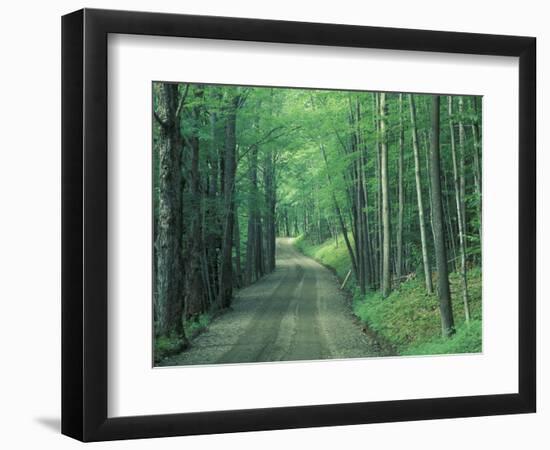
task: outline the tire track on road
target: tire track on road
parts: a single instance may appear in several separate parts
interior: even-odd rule
[[[292,299],[304,275],[303,268],[296,263],[294,270],[289,269],[289,276],[284,279],[270,297],[266,299],[254,315],[248,328],[239,338],[233,347],[218,359],[216,363],[249,362],[255,362],[274,361],[275,345],[281,326],[281,322],[288,310]]]

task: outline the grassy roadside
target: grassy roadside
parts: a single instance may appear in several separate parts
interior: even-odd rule
[[[361,296],[353,279],[349,280],[346,286],[353,295],[353,313],[370,328],[394,346],[400,355],[414,355],[471,353],[482,352],[481,286],[482,272],[477,266],[468,272],[471,320],[469,325],[465,324],[459,275],[455,273],[450,275],[453,307],[456,329],[456,334],[450,339],[442,339],[437,296],[426,294],[422,277],[417,277],[404,282],[385,299],[377,292],[373,291]],[[303,253],[334,269],[341,280],[346,276],[351,266],[345,243],[340,238],[338,248],[332,240],[314,246],[301,236],[294,241],[294,245]]]
[[[179,353],[186,349],[190,341],[206,330],[213,319],[212,314],[205,313],[192,320],[185,321],[183,325],[188,342],[184,342],[181,338],[175,337],[156,337],[154,340],[154,346],[153,351],[155,363],[158,363],[165,358]]]

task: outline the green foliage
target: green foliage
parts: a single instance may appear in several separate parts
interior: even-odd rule
[[[155,363],[159,363],[163,359],[168,356],[176,354],[182,351],[186,348],[186,342],[179,337],[173,336],[161,336],[155,338],[154,343],[154,347],[153,351],[154,359]]]
[[[208,313],[203,313],[197,317],[183,322],[184,329],[187,339],[175,336],[159,336],[154,339],[154,359],[156,363],[169,356],[177,354],[184,350],[192,339],[207,329],[212,320],[212,315]]]
[[[456,339],[451,343],[446,339],[441,338],[441,328],[438,299],[435,295],[428,295],[425,290],[422,279],[418,278],[404,282],[385,299],[378,293],[371,293],[362,298],[358,294],[354,296],[353,310],[355,314],[372,329],[385,338],[397,349],[400,354],[425,354],[477,352],[481,351],[481,333],[464,332],[464,328],[476,328],[478,322],[481,330],[481,289],[480,270],[475,270],[470,273],[469,279],[471,284],[470,295],[470,310],[472,319],[469,327],[464,322],[464,317],[460,283],[457,273],[451,276],[452,301],[457,330]]]
[[[448,354],[473,353],[478,353],[482,351],[482,320],[471,320],[469,325],[461,324],[457,329],[455,334],[450,338],[443,338],[439,337],[425,343],[408,347],[402,354],[405,355],[425,355]]]
[[[340,235],[337,248],[334,240],[326,241],[320,245],[314,245],[302,235],[295,239],[294,244],[301,252],[334,270],[339,278],[343,280],[346,276],[351,268],[350,259],[343,239]],[[347,287],[354,286],[355,280],[351,276],[347,283]]]
[[[209,313],[202,313],[196,318],[189,320],[184,323],[184,327],[186,335],[190,337],[191,339],[198,334],[207,329],[208,325],[212,322],[212,315]]]

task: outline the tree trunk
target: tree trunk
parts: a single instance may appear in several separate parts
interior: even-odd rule
[[[440,108],[440,97],[435,94],[432,98],[432,126],[430,160],[430,165],[432,192],[432,210],[434,229],[434,240],[435,252],[438,275],[438,291],[442,330],[442,335],[447,338],[454,333],[454,323],[449,282],[447,260],[442,202],[440,168],[440,151],[439,144],[440,122],[439,112]]]
[[[449,198],[451,196],[444,196],[445,200],[443,203],[444,214],[446,218],[445,222],[446,222],[447,237],[449,242],[448,248],[449,248],[452,254],[453,262],[452,267],[457,271],[459,270],[459,266],[457,253],[455,239],[455,233],[451,216],[451,208]],[[452,179],[449,186],[446,172],[445,167],[442,168],[443,174],[443,184],[447,192],[453,192],[454,188]],[[455,139],[454,138],[451,133],[451,139]]]
[[[224,204],[225,216],[223,233],[220,278],[219,305],[222,309],[230,306],[233,293],[233,274],[232,253],[233,247],[234,205],[235,176],[236,168],[236,121],[237,111],[240,100],[239,96],[235,95],[231,100],[226,112],[225,136],[224,187]]]
[[[266,212],[266,272],[272,272],[275,268],[275,247],[276,231],[275,217],[276,201],[275,170],[272,151],[268,150],[265,160],[264,175],[265,200]]]
[[[409,98],[411,119],[411,124],[413,147],[415,170],[416,189],[418,209],[418,214],[420,229],[421,239],[422,255],[424,272],[426,289],[429,294],[433,293],[433,289],[430,264],[428,252],[426,231],[424,207],[421,180],[421,170],[419,152],[418,136],[416,122],[416,112],[414,98],[412,94],[409,94]]]
[[[382,293],[384,297],[388,296],[391,290],[390,255],[391,248],[390,223],[389,196],[388,158],[388,154],[386,130],[386,93],[380,93],[380,123],[381,145],[381,156],[380,160],[381,166],[382,209],[383,235]]]
[[[460,166],[457,171],[457,160],[454,142],[454,133],[452,120],[450,121],[451,131],[451,147],[453,163],[453,170],[457,211],[459,234],[459,238],[461,265],[461,281],[463,296],[464,311],[466,324],[470,322],[469,302],[466,261],[466,232],[465,227],[466,223],[465,216],[465,199],[461,196],[465,194],[464,171],[464,129],[462,119],[459,117],[459,138]],[[452,116],[452,98],[449,96],[449,115]],[[462,115],[462,97],[459,97],[459,114]]]
[[[258,273],[259,269],[257,258],[258,254],[258,247],[261,243],[259,232],[259,217],[257,205],[258,199],[257,172],[258,146],[253,144],[249,154],[249,171],[250,191],[248,201],[248,211],[249,215],[248,222],[246,265],[245,283],[248,285],[256,281],[259,277]]]
[[[361,175],[360,153],[358,129],[358,115],[354,116],[353,106],[351,100],[351,96],[349,96],[349,123],[351,131],[351,140],[350,144],[351,152],[354,156],[353,161],[352,179],[354,180],[354,223],[355,231],[354,235],[355,247],[355,253],[357,261],[357,281],[359,285],[360,294],[364,295],[366,291],[365,280],[365,255],[363,249],[365,244],[364,241],[363,208],[362,180]]]
[[[236,287],[242,287],[242,270],[241,265],[240,232],[239,220],[238,213],[237,209],[234,214],[235,219],[234,228],[234,236],[235,258],[235,271]]]
[[[176,114],[179,98],[177,84],[163,83],[161,87],[160,99],[165,115],[164,119],[158,118],[160,124],[161,144],[159,150],[159,205],[155,247],[157,256],[156,303],[157,327],[155,331],[158,335],[165,336],[176,335],[186,340],[182,324],[183,310],[182,285],[182,218],[181,209],[182,205],[181,154],[181,138],[178,118]]]
[[[482,177],[480,159],[478,151],[478,148],[480,144],[478,138],[477,126],[472,124],[472,133],[474,144],[474,157],[475,177],[474,179],[477,197],[476,206],[478,217],[479,225],[478,232],[481,246],[482,240],[482,193],[481,191]]]
[[[224,200],[225,196],[224,189],[224,182],[225,150],[224,146],[225,136],[225,121],[221,120],[217,111],[213,111],[210,115],[211,133],[211,154],[212,162],[209,195],[210,195],[209,210],[209,217],[213,217],[214,227],[209,223],[204,225],[205,235],[204,241],[208,248],[207,252],[210,270],[211,288],[215,298],[211,306],[217,304],[219,292],[220,272],[221,267],[220,262],[220,256],[222,251],[223,231],[225,215]],[[220,93],[216,93],[215,98],[219,105],[223,102],[222,97]]]
[[[474,144],[474,154],[475,182],[477,198],[477,210],[479,225],[478,230],[480,242],[480,247],[482,244],[482,171],[481,156],[480,152],[481,148],[481,142],[480,127],[475,120],[471,125]],[[477,101],[479,97],[472,97],[472,103],[473,113],[475,117],[478,117],[479,111]]]
[[[284,213],[284,221],[285,237],[290,237],[291,235],[289,223],[288,210],[285,206]]]
[[[367,150],[366,142],[364,143],[361,125],[361,106],[358,98],[356,98],[356,129],[357,141],[358,161],[357,159],[358,169],[359,198],[361,221],[361,249],[363,265],[362,272],[365,287],[370,286],[372,278],[371,275],[371,269],[370,252],[369,248],[370,244],[369,228],[367,211],[368,203],[368,197],[366,191],[365,170],[366,166],[365,161]]]
[[[191,318],[197,316],[203,311],[204,295],[204,289],[202,271],[202,255],[201,210],[202,206],[201,195],[199,187],[200,179],[199,169],[200,147],[199,136],[192,136],[190,140],[191,162],[191,168],[189,176],[189,193],[190,203],[186,212],[189,222],[189,231],[186,239],[187,247],[185,255],[185,269],[184,273],[185,279],[185,314],[186,318]],[[201,106],[195,106],[193,109],[193,118],[195,123],[199,125],[201,118]],[[199,85],[195,90],[195,100],[199,105],[203,95],[203,90]]]
[[[375,277],[373,271],[374,261],[373,263],[369,216],[368,211],[369,204],[368,195],[368,188],[366,178],[364,171],[366,167],[366,159],[367,149],[366,145],[364,150],[361,154],[361,164],[363,168],[361,173],[362,179],[363,205],[364,213],[363,222],[364,220],[364,256],[366,267],[366,285],[371,286]]]
[[[376,172],[377,189],[376,192],[376,218],[375,222],[376,226],[376,249],[375,253],[376,261],[376,269],[378,286],[382,286],[383,263],[382,252],[382,220],[381,167],[381,148],[380,139],[377,137]],[[380,121],[378,117],[380,113],[380,103],[379,98],[380,94],[374,92],[373,97],[374,104],[373,109],[374,124],[376,135],[380,137]]]
[[[396,250],[397,254],[396,263],[396,276],[399,281],[401,279],[403,266],[402,260],[403,252],[403,227],[404,205],[403,179],[404,139],[403,108],[403,94],[399,94],[399,124],[400,128],[399,135],[399,145],[398,168],[398,226],[396,240]]]

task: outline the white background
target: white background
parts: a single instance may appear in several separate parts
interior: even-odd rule
[[[0,442],[6,448],[71,448],[81,445],[59,435],[60,311],[60,15],[83,6],[267,18],[511,34],[534,35],[538,37],[539,96],[538,109],[538,149],[549,134],[544,128],[543,104],[549,105],[547,86],[550,67],[550,37],[543,2],[536,1],[485,3],[467,0],[449,3],[439,1],[335,2],[311,2],[283,1],[266,3],[250,1],[204,1],[186,4],[158,0],[154,3],[136,0],[103,2],[91,1],[85,2],[18,2],[4,6],[0,20],[2,54],[1,87],[2,161],[0,165],[2,216],[0,285],[2,304],[0,335],[2,363],[0,390],[2,432]],[[543,382],[548,378],[550,358],[546,349],[550,334],[542,325],[550,309],[542,300],[539,304],[539,381],[539,413],[532,415],[481,418],[238,434],[99,444],[96,447],[141,448],[179,448],[183,445],[205,448],[271,448],[309,446],[326,449],[342,445],[432,449],[490,448],[511,449],[519,447],[545,449],[549,446],[550,392]],[[547,197],[550,184],[542,179],[543,170],[550,169],[548,155],[539,150],[539,298],[544,299],[550,286],[544,279],[549,266],[543,253],[550,251],[550,240],[541,233],[550,220],[542,199]]]
[[[517,203],[518,117],[516,108],[510,109],[507,105],[518,104],[518,58],[438,54],[257,43],[224,42],[190,39],[119,35],[110,37],[109,48],[109,240],[109,416],[120,416],[269,407],[505,393],[517,392],[517,298],[510,292],[517,292],[517,218]],[[151,369],[151,266],[151,81],[159,79],[260,85],[305,86],[396,91],[474,94],[483,94],[484,239],[483,246],[483,354],[430,357],[356,359],[329,361],[187,367]],[[193,386],[208,386],[208,392],[182,389],[182,383]],[[231,67],[228,71],[219,72],[218,67]]]

